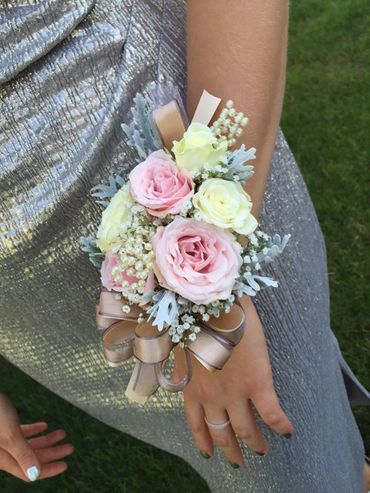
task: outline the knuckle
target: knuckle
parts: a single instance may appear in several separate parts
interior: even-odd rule
[[[202,384],[198,386],[198,395],[200,400],[202,401],[211,402],[215,399],[216,395],[216,394],[212,386],[208,385],[209,386]]]
[[[186,411],[186,421],[188,426],[192,432],[194,434],[198,434],[202,432],[204,428],[204,426],[202,422],[194,415],[187,410]]]
[[[235,434],[244,441],[252,441],[253,437],[253,433],[248,429],[244,427],[234,427]]]
[[[204,428],[203,423],[201,423],[198,421],[194,421],[188,424],[190,425],[191,431],[195,434],[200,434],[203,430]]]
[[[221,448],[228,448],[230,444],[230,442],[229,438],[225,435],[214,435],[213,438],[216,444]]]
[[[252,395],[258,392],[260,392],[259,391],[261,387],[259,380],[256,379],[249,376],[247,376],[244,381],[249,394]]]
[[[280,412],[275,410],[270,410],[261,416],[265,423],[272,427],[280,425],[283,421],[282,416]]]

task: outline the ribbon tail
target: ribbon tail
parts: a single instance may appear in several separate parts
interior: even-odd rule
[[[221,101],[221,99],[212,95],[205,90],[204,90],[202,94],[191,123],[195,122],[205,124],[203,125],[208,125],[217,109]]]
[[[144,321],[136,326],[135,332],[134,349],[134,355],[137,359],[136,364],[125,393],[128,398],[132,401],[140,404],[144,404],[150,395],[156,392],[159,385],[156,367],[167,359],[174,345],[169,335],[167,330],[160,332],[150,323]]]
[[[156,375],[154,364],[148,364],[144,363],[139,360],[136,360],[136,364],[125,392],[126,397],[131,401],[143,405],[151,395],[155,393],[159,386]]]

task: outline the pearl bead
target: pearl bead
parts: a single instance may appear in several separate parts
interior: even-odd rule
[[[248,118],[246,117],[244,117],[241,122],[241,126],[244,127],[248,124]]]
[[[235,108],[231,108],[229,111],[229,115],[233,117],[234,116],[236,115],[236,111]]]
[[[234,104],[232,100],[228,100],[226,103],[226,107],[230,109],[233,108]]]

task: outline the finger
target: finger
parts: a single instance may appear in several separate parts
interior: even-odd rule
[[[67,433],[63,430],[57,430],[55,431],[50,433],[46,435],[32,439],[28,442],[32,448],[34,450],[46,448],[54,445],[65,438]]]
[[[9,453],[2,449],[0,449],[0,470],[2,470],[12,475],[13,476],[23,480],[24,481],[29,481],[27,477],[24,474],[22,470],[17,462]]]
[[[10,454],[17,462],[25,475],[27,476],[30,481],[36,481],[40,474],[40,465],[36,455],[32,448],[22,435],[20,428],[14,434],[11,440],[9,440],[9,444],[7,450]]]
[[[243,458],[242,453],[234,432],[230,424],[228,426],[222,429],[214,429],[208,425],[209,432],[214,442],[222,451],[225,457],[234,468],[239,467],[243,465]],[[225,410],[207,407],[203,410],[208,421],[208,422],[216,424],[226,422],[229,418]]]
[[[261,431],[257,423],[249,402],[245,401],[241,401],[236,403],[231,407],[227,409],[231,424],[235,434],[251,449],[258,453],[260,455],[265,455],[268,451],[268,444]]]
[[[75,448],[70,444],[62,444],[64,445],[37,450],[36,454],[43,470],[44,465],[49,463],[55,461],[62,459],[72,454]]]
[[[0,449],[0,462],[2,466],[1,469],[14,476],[24,481],[28,482],[30,481],[24,473],[15,459],[11,455],[4,451]],[[39,480],[45,479],[56,476],[66,471],[67,467],[67,463],[60,461],[49,464],[43,464],[41,470]]]
[[[38,423],[28,424],[22,425],[20,426],[22,434],[24,437],[28,438],[43,432],[48,428],[48,426],[46,422],[40,422]]]
[[[251,397],[251,399],[259,414],[263,421],[273,430],[279,434],[287,437],[288,438],[293,434],[293,427],[289,419],[281,407],[276,393],[272,385],[272,387],[255,392]]]
[[[201,405],[198,403],[185,398],[184,405],[184,409],[187,422],[192,432],[195,444],[198,449],[203,457],[208,458],[213,455],[213,441],[210,435],[208,428],[205,423],[203,410]]]
[[[61,474],[66,471],[68,467],[67,465],[68,464],[63,461],[59,462],[54,462],[50,464],[46,464],[42,466],[42,468],[39,479],[41,480],[44,479],[50,478]]]

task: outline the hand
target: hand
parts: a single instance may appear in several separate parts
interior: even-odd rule
[[[250,401],[253,403],[263,421],[275,432],[289,438],[293,432],[293,427],[280,405],[274,388],[270,363],[263,329],[256,310],[250,299],[245,297],[242,302],[247,314],[246,331],[241,341],[222,370],[211,373],[192,356],[193,374],[191,381],[184,389],[184,407],[187,420],[193,434],[196,446],[205,457],[212,455],[214,443],[221,448],[225,456],[235,468],[243,464],[243,457],[237,438],[238,437],[251,449],[262,456],[268,452],[268,444],[257,424]],[[179,379],[185,372],[184,358],[181,349],[176,348],[174,379]],[[221,423],[230,418],[231,425],[221,430],[209,429],[204,420],[205,415],[210,423]]]
[[[39,437],[31,438],[45,431],[48,427],[47,423],[43,422],[24,425],[19,424],[17,412],[11,403],[5,396],[0,394],[0,469],[9,473],[16,477],[26,481],[34,481],[37,479],[43,479],[55,476],[64,472],[67,468],[67,464],[60,460],[69,455],[73,452],[73,446],[69,444],[55,445],[66,437],[64,430],[58,430]]]

